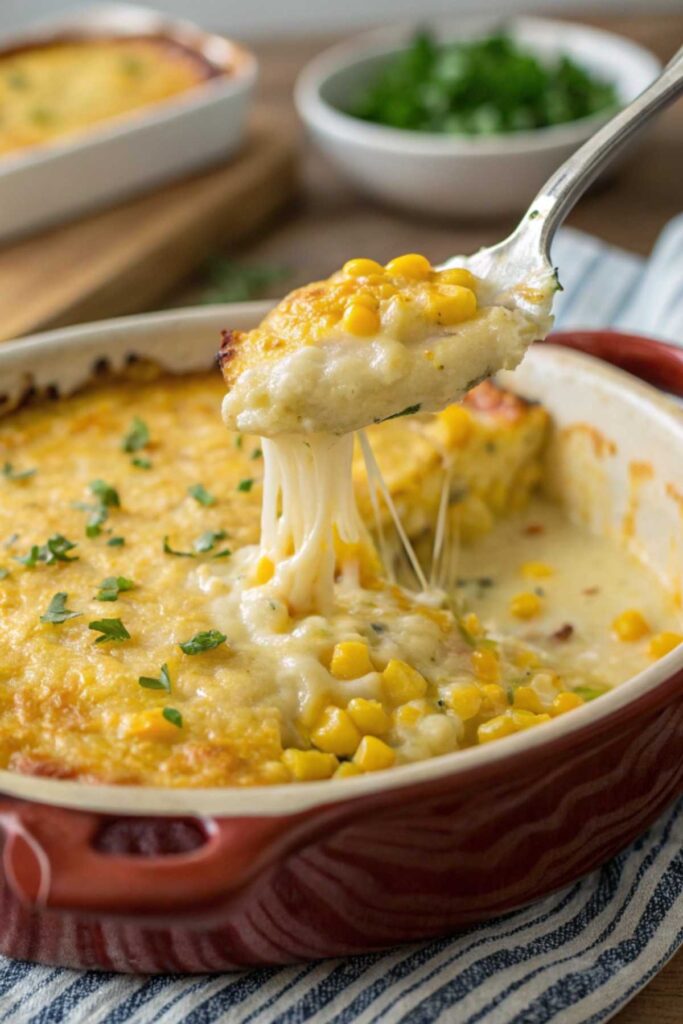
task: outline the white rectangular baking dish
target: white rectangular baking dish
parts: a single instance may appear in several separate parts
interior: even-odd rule
[[[0,157],[0,241],[69,219],[94,208],[131,195],[220,160],[233,153],[243,139],[245,118],[257,75],[257,63],[252,54],[223,36],[205,33],[192,24],[140,6],[125,4],[96,4],[37,24],[34,28],[18,35],[0,37],[0,50],[62,37],[162,35],[194,50],[219,69],[220,73],[177,97],[91,126],[79,133]]]

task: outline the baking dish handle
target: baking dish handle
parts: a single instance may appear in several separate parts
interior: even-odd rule
[[[102,827],[113,820],[104,815],[20,801],[0,801],[0,828],[4,833],[3,863],[6,880],[21,901],[34,908],[76,912],[163,916],[183,910],[210,908],[233,893],[273,859],[301,833],[300,822],[309,815],[277,817],[244,817],[224,819],[192,819],[201,844],[188,852],[150,855],[110,853],[97,846]]]
[[[599,358],[629,372],[635,376],[656,387],[683,398],[683,348],[644,336],[631,334],[614,329],[597,329],[593,330],[564,330],[551,333],[547,339],[549,343],[574,349]]]

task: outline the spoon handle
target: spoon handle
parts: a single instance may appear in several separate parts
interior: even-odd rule
[[[562,164],[546,183],[532,203],[522,225],[531,217],[540,216],[540,249],[547,258],[554,233],[578,200],[601,170],[640,128],[657,112],[683,91],[683,48],[681,48],[666,66],[658,77],[631,103],[620,111]]]

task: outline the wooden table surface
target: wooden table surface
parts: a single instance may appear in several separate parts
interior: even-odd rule
[[[287,287],[326,275],[351,255],[367,255],[383,261],[403,251],[424,251],[435,263],[458,252],[467,252],[500,239],[513,225],[513,220],[484,223],[441,223],[380,207],[351,190],[325,162],[302,140],[301,190],[298,201],[260,237],[230,255],[247,263],[265,263],[289,268]],[[661,115],[647,140],[609,186],[584,198],[569,218],[570,224],[638,253],[647,254],[664,224],[683,207],[683,102]],[[260,99],[296,132],[300,132],[290,100],[293,81],[304,62],[333,40],[319,38],[303,41],[280,40],[255,46],[262,64]],[[683,1019],[683,951],[613,1020],[619,1024],[680,1024]],[[683,14],[675,15],[582,19],[633,38],[667,61],[683,40]],[[171,297],[171,304],[191,302],[200,287],[198,282]]]

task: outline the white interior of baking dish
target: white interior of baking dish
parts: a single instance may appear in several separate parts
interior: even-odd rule
[[[550,484],[574,515],[599,532],[610,533],[633,548],[677,595],[683,587],[683,415],[671,401],[623,372],[577,352],[544,345],[534,347],[517,370],[504,376],[504,383],[525,397],[542,401],[554,419],[556,434],[549,453]],[[683,645],[615,690],[538,730],[529,730],[498,742],[359,778],[263,788],[179,789],[115,786],[90,786],[82,783],[41,779],[0,770],[0,790],[8,794],[65,806],[131,814],[277,815],[447,775],[453,776],[547,743],[617,710],[683,669]],[[175,373],[202,370],[211,365],[223,326],[249,330],[263,315],[269,304],[251,303],[124,318],[54,331],[0,348],[0,412],[13,406],[31,386],[39,391],[55,386],[65,395],[89,381],[95,363],[105,358],[113,370],[123,368],[131,355],[150,357]]]

